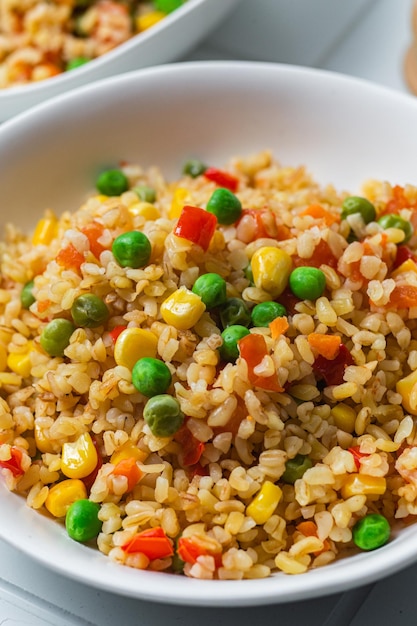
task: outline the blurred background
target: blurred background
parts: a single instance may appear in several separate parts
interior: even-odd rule
[[[404,64],[407,51],[413,44],[413,14],[414,0],[313,0],[256,0],[241,0],[237,8],[187,58],[200,59],[238,58],[294,64],[336,71],[366,79],[403,91],[409,91],[409,85],[405,79]]]

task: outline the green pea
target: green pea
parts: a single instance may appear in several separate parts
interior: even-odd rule
[[[153,435],[157,437],[169,437],[176,433],[180,428],[184,420],[184,415],[181,410],[178,400],[168,394],[160,394],[150,398],[144,408],[143,416]]]
[[[139,185],[132,189],[136,194],[141,201],[150,203],[154,203],[156,199],[156,193],[155,189],[149,186],[145,185]]]
[[[219,350],[220,356],[224,361],[235,362],[239,355],[238,341],[245,336],[249,334],[249,330],[245,326],[239,325],[229,325],[221,334],[223,342]]]
[[[171,565],[172,569],[175,573],[182,574],[184,569],[185,563],[176,552],[171,558],[172,560]]]
[[[192,288],[192,291],[199,296],[208,309],[210,309],[221,305],[226,302],[226,281],[221,276],[216,273],[207,273],[198,277]]]
[[[56,318],[47,324],[40,334],[40,343],[45,352],[51,356],[64,356],[64,350],[69,344],[71,336],[75,329],[74,324],[69,320],[62,318]]]
[[[84,65],[90,61],[91,60],[85,57],[78,57],[73,59],[69,60],[65,67],[66,71],[70,71],[71,70],[76,69]]]
[[[401,230],[404,232],[405,236],[401,243],[402,244],[406,243],[410,240],[414,233],[414,230],[412,224],[404,219],[400,216],[395,214],[387,214],[382,216],[378,219],[378,223],[384,230],[390,228],[396,228]]]
[[[183,169],[183,174],[191,176],[192,178],[196,178],[201,175],[206,171],[207,167],[203,162],[196,159],[191,159],[184,164]]]
[[[170,370],[164,362],[158,359],[149,357],[143,357],[136,362],[132,370],[132,382],[134,386],[139,392],[148,397],[164,394],[170,385],[172,378]]]
[[[33,295],[34,280],[31,280],[24,285],[21,292],[20,297],[21,303],[23,308],[28,309],[35,302],[35,298]]]
[[[75,324],[80,327],[95,328],[105,323],[109,316],[109,311],[105,303],[97,296],[93,294],[83,294],[76,298],[71,308],[71,314]]]
[[[129,267],[135,269],[143,267],[149,262],[152,250],[150,241],[145,234],[140,231],[129,231],[118,236],[114,241],[112,247],[113,254],[118,264],[123,267]]]
[[[80,499],[71,504],[67,512],[65,520],[66,529],[70,537],[76,541],[81,542],[86,542],[98,536],[102,527],[102,522],[98,516],[100,509],[100,505],[87,499]]]
[[[272,321],[278,317],[284,317],[287,313],[285,307],[279,303],[272,301],[268,301],[257,304],[252,310],[251,315],[252,322],[254,326],[259,327],[267,327]]]
[[[325,275],[321,269],[305,266],[294,269],[289,276],[289,285],[291,290],[294,295],[301,299],[313,300],[321,296],[324,292],[326,285],[326,280]]]
[[[254,286],[254,280],[252,268],[251,264],[248,264],[244,270],[244,273],[245,277],[249,282],[251,286]]]
[[[363,221],[367,224],[375,220],[376,215],[376,211],[374,205],[367,199],[362,197],[356,196],[350,196],[345,199],[342,204],[342,208],[341,215],[342,220],[346,219],[350,215],[358,213],[362,216]]]
[[[220,187],[214,191],[207,203],[206,210],[216,216],[219,224],[230,225],[236,222],[242,214],[242,206],[240,201],[235,194],[234,194],[228,189]]]
[[[162,12],[168,14],[179,8],[185,0],[154,0],[154,5],[157,10]]]
[[[223,328],[233,325],[240,325],[248,327],[251,322],[251,314],[249,308],[243,300],[238,298],[228,298],[220,311],[220,319]]]
[[[97,179],[96,186],[99,192],[108,196],[116,196],[120,195],[128,189],[128,179],[122,171],[117,169],[110,169],[101,173]]]
[[[288,460],[285,465],[285,469],[284,473],[281,477],[282,481],[288,484],[294,484],[296,480],[302,477],[306,470],[312,467],[313,463],[309,457],[301,454],[297,454],[294,458]]]
[[[388,542],[391,533],[391,529],[388,521],[382,514],[369,514],[357,521],[352,529],[353,540],[356,546],[363,550],[373,550],[382,546]]]

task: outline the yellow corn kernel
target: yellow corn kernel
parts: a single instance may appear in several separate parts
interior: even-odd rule
[[[63,474],[69,478],[82,478],[89,475],[96,467],[98,459],[98,454],[91,437],[89,433],[83,433],[75,442],[71,443],[70,442],[63,444],[62,448],[61,465],[61,470]]]
[[[57,234],[57,230],[58,222],[57,218],[51,214],[51,215],[38,221],[37,225],[33,234],[32,241],[33,245],[49,245],[54,238]]]
[[[122,331],[115,342],[114,351],[114,358],[117,364],[128,368],[131,370],[137,361],[144,357],[149,357],[156,358],[158,339],[154,333],[147,329],[133,327],[129,327]]]
[[[108,196],[103,194],[99,194],[95,196],[94,195],[94,199],[101,203],[105,202],[108,198]]]
[[[273,246],[265,246],[256,250],[251,259],[251,266],[254,282],[257,287],[269,293],[274,297],[280,296],[287,286],[290,273],[292,269],[292,262],[291,258],[285,251]]]
[[[87,497],[87,490],[83,482],[78,479],[66,479],[51,487],[45,502],[46,509],[54,516],[58,518],[65,516],[70,506],[76,501]]]
[[[183,286],[178,289],[167,298],[161,305],[160,310],[162,317],[166,323],[173,326],[179,330],[187,330],[193,327],[200,319],[206,308],[200,297]]]
[[[45,434],[43,430],[35,418],[34,430],[34,434],[36,446],[39,451],[43,453],[57,453],[57,444],[55,445],[51,442]]]
[[[4,345],[0,344],[0,372],[4,372],[6,368],[7,364],[7,350]]]
[[[396,385],[396,391],[401,395],[402,399],[402,404],[405,410],[413,415],[417,415],[417,369],[414,372],[403,378],[398,381]]]
[[[358,473],[356,474],[350,474],[344,483],[341,489],[342,497],[346,499],[352,496],[359,495],[382,495],[386,490],[386,480],[384,477],[367,475]]]
[[[134,216],[140,216],[144,217],[148,221],[154,221],[160,217],[160,213],[158,209],[152,204],[148,202],[138,202],[133,204],[128,207],[129,212]]]
[[[110,459],[110,463],[116,466],[119,462],[128,458],[133,458],[137,461],[143,462],[147,458],[148,454],[143,450],[140,449],[135,445],[132,442],[128,441],[117,449],[112,455]]]
[[[189,196],[189,191],[185,188],[178,187],[174,192],[173,198],[171,202],[171,205],[169,210],[168,215],[170,219],[175,219],[179,217],[185,204],[187,203]]]
[[[141,32],[153,26],[167,16],[164,12],[160,11],[151,11],[151,12],[138,16],[136,20],[136,27],[139,32]]]
[[[408,272],[412,272],[417,273],[417,265],[412,259],[408,259],[400,265],[391,273],[391,277],[394,278],[400,274],[403,273]]]
[[[23,378],[27,378],[30,374],[32,365],[30,355],[34,348],[33,341],[29,340],[25,347],[25,351],[21,353],[10,353],[7,358],[7,365],[11,371],[23,377]]]
[[[22,382],[22,378],[21,376],[16,374],[17,373],[5,372],[1,372],[0,375],[0,387],[3,385],[11,385],[20,386]]]
[[[352,433],[354,430],[356,418],[356,414],[355,410],[351,407],[344,403],[339,403],[331,409],[331,413],[333,417],[336,427],[348,433]]]
[[[258,524],[265,524],[273,514],[282,496],[282,491],[279,486],[269,481],[265,481],[260,490],[250,504],[246,507],[246,514],[251,517]]]

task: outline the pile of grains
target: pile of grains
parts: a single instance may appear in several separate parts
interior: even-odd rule
[[[4,88],[47,79],[69,70],[73,70],[91,60],[97,58],[158,23],[170,13],[180,7],[187,0],[0,0],[0,88]]]
[[[28,505],[64,525],[72,538],[93,544],[112,560],[133,568],[169,571],[204,579],[262,578],[278,571],[293,575],[386,543],[394,526],[412,523],[417,513],[417,274],[416,253],[417,188],[369,180],[359,197],[318,185],[304,167],[285,167],[267,151],[231,160],[220,170],[192,160],[176,182],[166,182],[160,170],[122,163],[75,212],[58,217],[47,211],[30,237],[9,226],[1,250],[0,320],[0,468],[7,487],[26,499]],[[151,377],[138,373],[138,363],[150,365]],[[132,260],[138,250],[141,261]]]

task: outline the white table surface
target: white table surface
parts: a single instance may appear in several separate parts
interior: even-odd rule
[[[417,565],[377,583],[348,592],[297,603],[238,609],[193,608],[163,605],[121,597],[79,584],[54,573],[0,540],[0,626],[166,626],[213,626],[253,626],[254,622],[262,625],[355,626],[381,625],[410,626],[417,624]],[[403,58],[411,39],[411,0],[297,0],[243,0],[235,12],[213,33],[183,60],[224,59],[250,59],[312,66],[356,76],[405,92],[407,88],[403,76]]]

